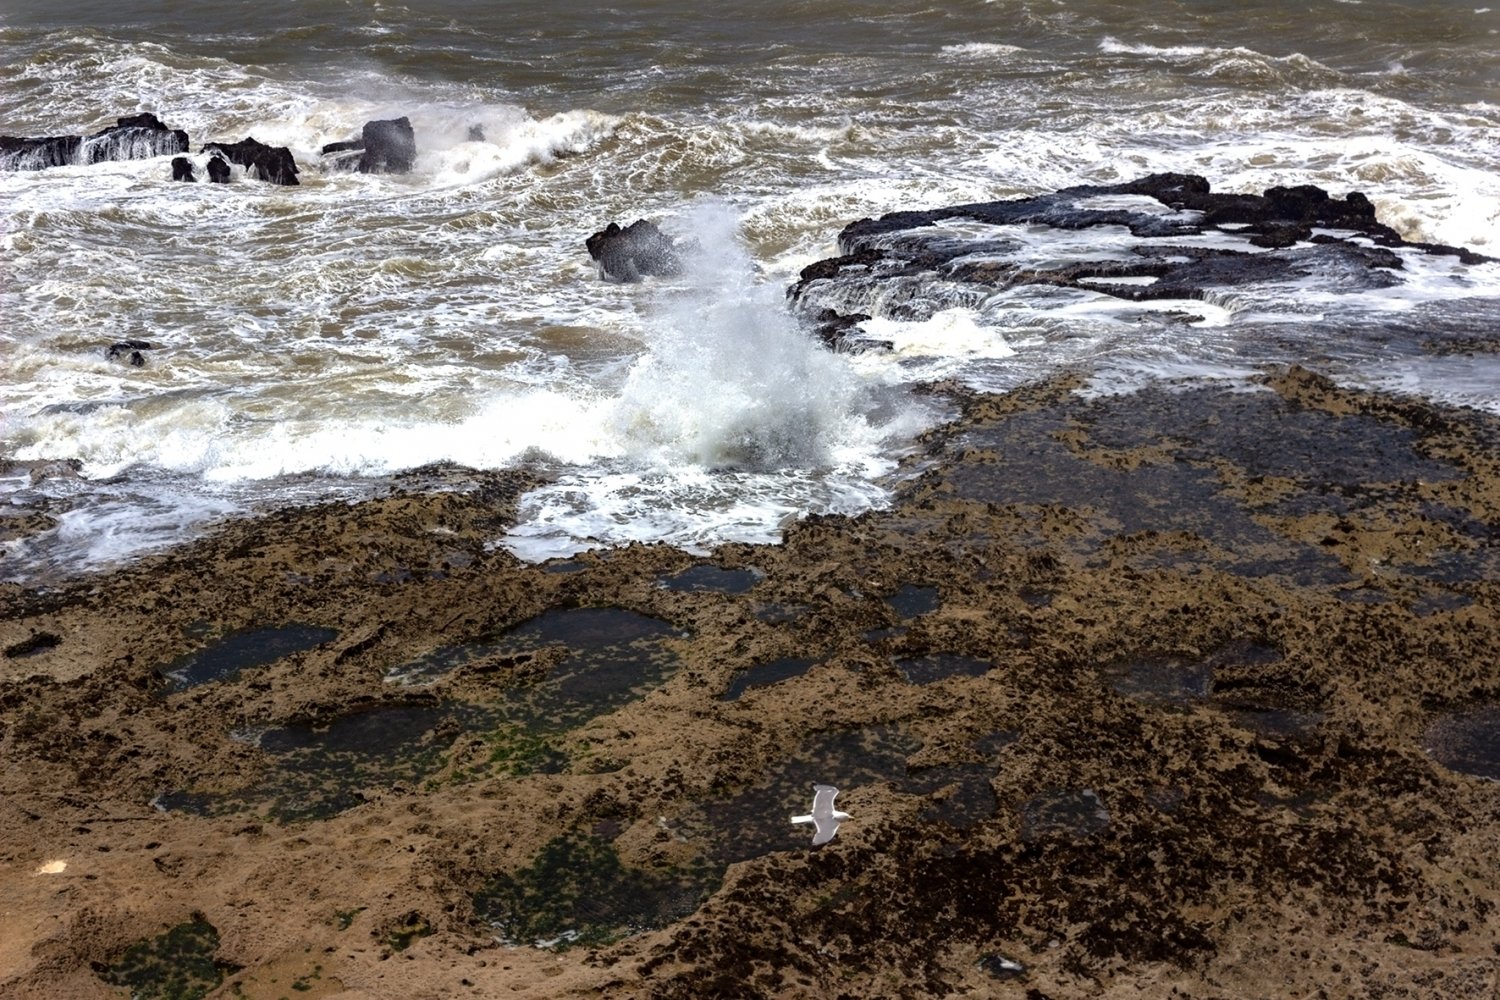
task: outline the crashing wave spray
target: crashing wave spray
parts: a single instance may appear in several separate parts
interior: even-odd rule
[[[140,127],[122,127],[84,138],[78,156],[78,162],[88,164],[110,161],[147,159],[186,152],[186,144],[180,137],[181,133]]]
[[[519,557],[536,560],[572,554],[585,548],[636,541],[661,541],[700,553],[728,541],[773,543],[789,520],[812,512],[853,514],[882,504],[888,496],[875,480],[892,469],[900,445],[929,423],[932,415],[912,403],[901,389],[862,382],[845,357],[827,351],[796,325],[777,286],[757,282],[753,262],[738,237],[736,219],[724,205],[700,206],[688,220],[701,245],[690,253],[686,284],[654,289],[658,297],[647,319],[648,352],[635,364],[605,416],[615,457],[602,465],[562,477],[522,498],[519,522],[501,543]]]
[[[619,399],[616,426],[627,452],[660,464],[684,464],[755,471],[822,468],[835,462],[839,446],[870,431],[860,412],[862,389],[844,361],[822,349],[794,324],[776,288],[757,283],[749,254],[739,240],[736,217],[722,204],[707,204],[691,213],[691,230],[699,235],[700,250],[690,254],[689,287],[670,296],[653,323],[652,350],[633,367]]]

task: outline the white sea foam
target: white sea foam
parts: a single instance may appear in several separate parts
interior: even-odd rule
[[[170,540],[172,528],[288,500],[288,476],[318,495],[439,459],[488,468],[537,461],[562,477],[526,501],[527,519],[506,544],[539,552],[658,536],[705,548],[728,538],[772,539],[783,520],[814,510],[860,510],[883,501],[877,479],[927,417],[898,401],[909,383],[940,377],[1001,390],[1066,366],[1100,371],[1103,382],[1229,371],[1316,354],[1338,376],[1451,400],[1493,405],[1493,364],[1421,354],[1412,346],[1432,309],[1449,302],[1461,316],[1440,329],[1461,340],[1500,282],[1492,267],[1410,255],[1397,287],[1339,292],[1309,283],[1189,301],[1135,303],[1097,291],[1020,286],[987,294],[930,283],[895,325],[866,324],[865,336],[895,342],[896,351],[835,358],[818,349],[789,321],[781,293],[804,265],[834,254],[844,224],[883,212],[1013,197],[1167,171],[1203,173],[1220,192],[1307,183],[1370,194],[1381,217],[1409,237],[1500,253],[1500,107],[1411,97],[1417,81],[1340,73],[1312,61],[1211,44],[1151,47],[1090,34],[1057,74],[1035,73],[1043,52],[1002,44],[992,25],[912,49],[921,59],[841,53],[721,72],[742,83],[733,102],[681,97],[697,69],[659,67],[646,83],[597,90],[567,89],[535,108],[483,73],[466,80],[412,78],[368,62],[271,69],[90,32],[58,33],[15,55],[0,102],[10,133],[90,133],[143,109],[203,140],[254,137],[290,148],[303,168],[301,188],[278,189],[240,175],[229,186],[172,184],[168,157],[0,175],[0,249],[11,272],[0,286],[0,455],[10,460],[80,459],[86,478],[15,489],[71,510],[59,531],[10,549],[88,565]],[[730,251],[683,278],[624,287],[599,283],[581,241],[604,223],[641,218]],[[410,117],[420,152],[412,175],[375,177],[322,171],[320,146],[356,135],[365,120]],[[1014,227],[1025,267],[1130,257],[1124,230],[1071,235]],[[130,336],[153,343],[140,370],[105,360],[107,344]],[[717,221],[682,207],[706,191],[734,206]],[[911,102],[867,82],[910,68]],[[1168,212],[1151,198],[1091,200],[1089,207]],[[1101,83],[1084,66],[1129,66]],[[1222,235],[1182,242],[1247,249]]]
[[[1126,43],[1112,36],[1105,36],[1098,45],[1099,51],[1114,54],[1147,55],[1168,58],[1193,58],[1225,50],[1208,46],[1196,45],[1158,46],[1142,43]]]
[[[1211,72],[1220,72],[1228,69],[1255,70],[1262,67],[1279,66],[1330,76],[1337,75],[1331,68],[1300,53],[1294,53],[1284,56],[1273,56],[1243,47],[1223,47],[1200,45],[1157,46],[1144,43],[1127,43],[1107,35],[1099,44],[1098,50],[1107,54],[1136,55],[1175,61],[1191,61],[1207,59],[1212,61]]]
[[[1007,57],[1027,52],[1024,48],[1010,44],[989,42],[970,42],[944,46],[938,51],[945,57]]]
[[[978,312],[971,309],[953,308],[938,312],[926,321],[912,322],[876,317],[859,324],[865,336],[877,340],[890,341],[894,354],[954,359],[975,358],[1009,358],[1017,352],[996,329],[980,325]]]
[[[505,543],[514,551],[535,559],[564,554],[582,546],[659,537],[698,550],[716,540],[769,540],[789,518],[814,510],[859,511],[879,502],[885,494],[870,480],[892,467],[891,445],[921,428],[926,417],[910,406],[880,412],[872,388],[861,383],[844,358],[824,351],[798,329],[779,304],[779,288],[758,283],[738,235],[738,220],[723,207],[709,202],[692,213],[692,226],[704,248],[684,288],[667,291],[649,305],[648,349],[629,373],[613,407],[612,431],[623,462],[608,463],[600,474],[575,473],[523,501],[523,519]]]

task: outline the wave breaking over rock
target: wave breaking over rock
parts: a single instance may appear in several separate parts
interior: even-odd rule
[[[1028,198],[893,213],[848,224],[838,237],[841,255],[806,266],[787,295],[834,347],[870,347],[860,326],[872,317],[923,322],[949,308],[982,308],[1009,292],[1030,287],[1070,289],[1136,303],[1209,302],[1233,290],[1251,290],[1274,297],[1274,288],[1315,280],[1322,294],[1368,291],[1401,285],[1405,262],[1401,251],[1455,258],[1463,265],[1493,263],[1493,259],[1462,248],[1406,240],[1377,219],[1373,203],[1359,191],[1337,199],[1316,186],[1274,187],[1259,195],[1213,193],[1206,178],[1167,172],[1116,185],[1082,185]],[[1204,322],[1204,315],[1184,315],[1189,321]]]

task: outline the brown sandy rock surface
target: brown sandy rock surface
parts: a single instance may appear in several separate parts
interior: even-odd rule
[[[707,558],[639,544],[534,566],[496,546],[530,477],[423,469],[380,500],[278,511],[113,572],[49,588],[0,584],[0,996],[284,997],[1090,997],[1495,997],[1500,986],[1500,752],[1500,420],[1342,388],[1294,368],[1268,373],[1254,392],[1191,384],[1092,398],[1065,378],[993,398],[949,390],[961,415],[927,437],[887,511],[800,521],[777,546],[728,545]],[[787,816],[806,810],[814,780],[836,784],[852,820],[821,850]]]

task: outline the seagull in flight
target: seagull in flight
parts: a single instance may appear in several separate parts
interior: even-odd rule
[[[816,829],[811,845],[818,846],[825,844],[833,839],[841,822],[851,818],[849,814],[835,809],[834,801],[840,790],[831,785],[815,784],[811,814],[791,816],[792,824],[814,824]]]

